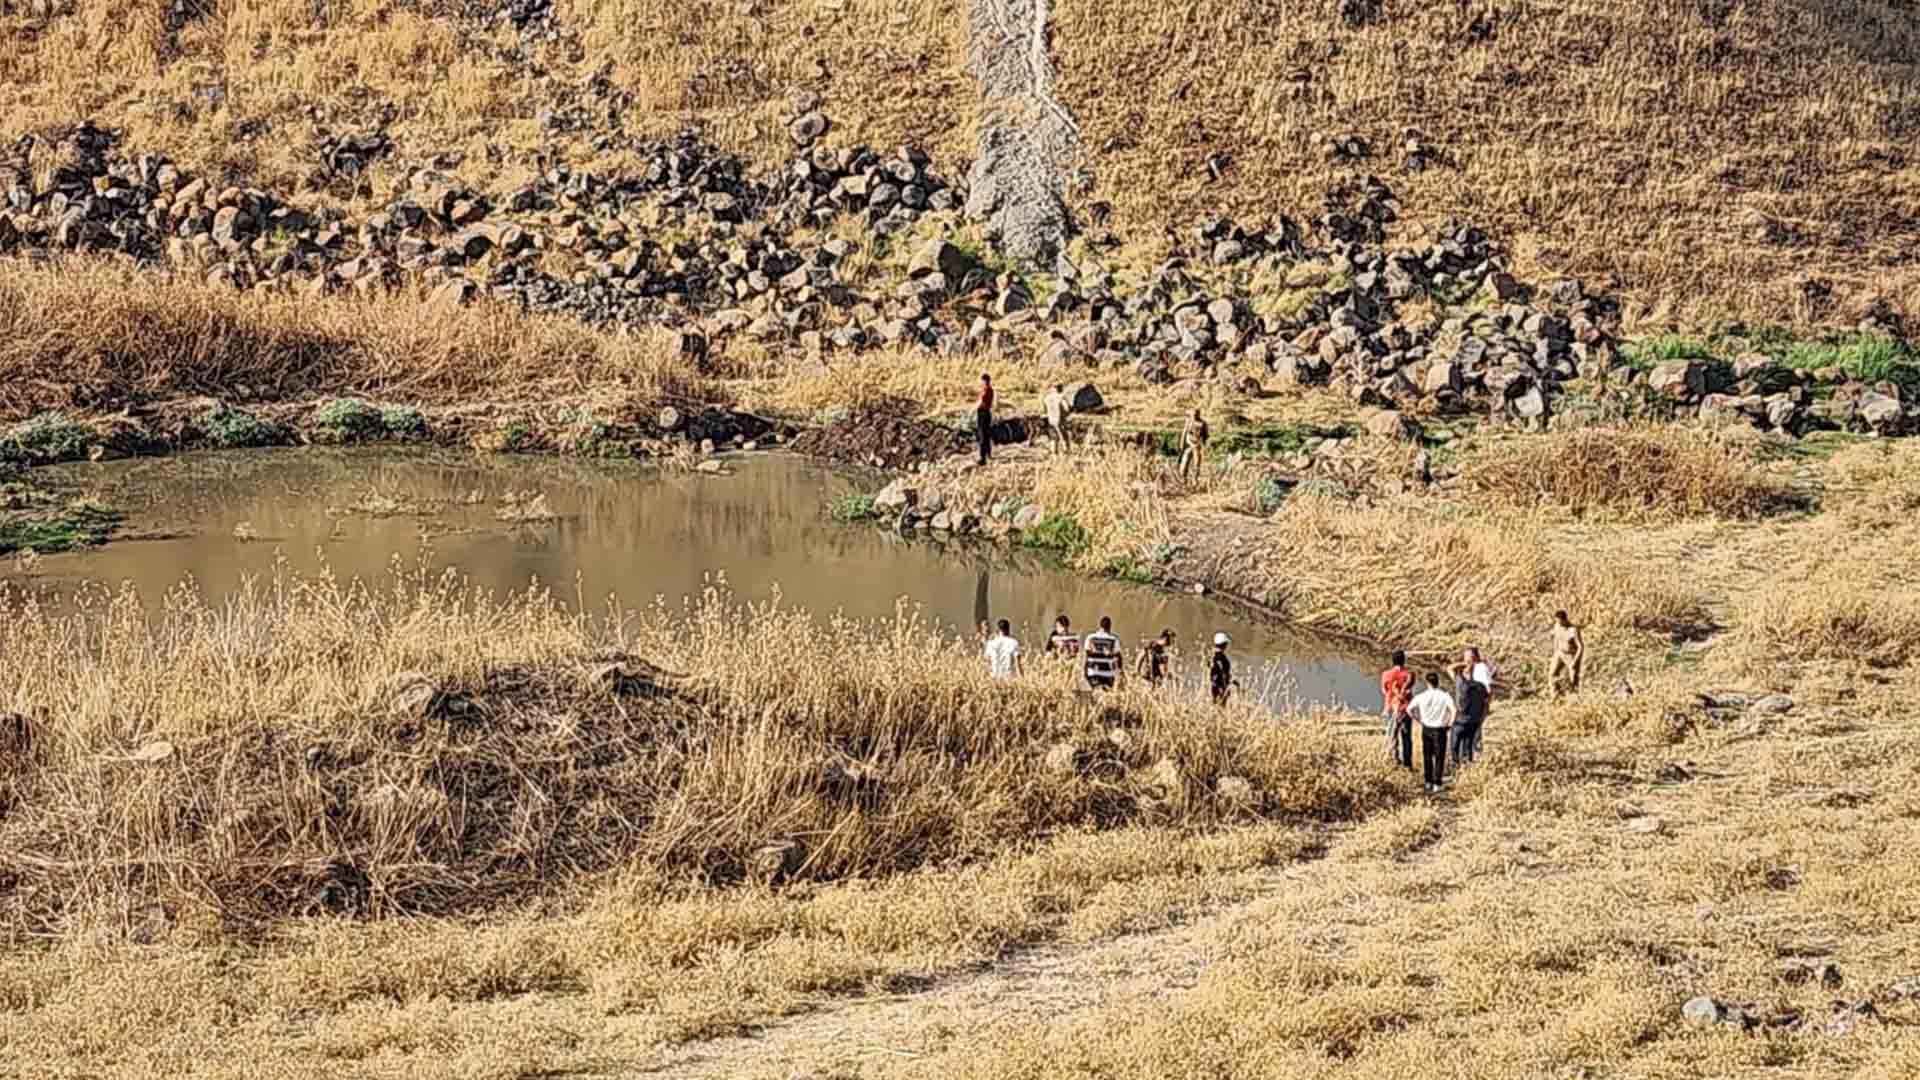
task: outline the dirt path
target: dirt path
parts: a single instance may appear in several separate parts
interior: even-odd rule
[[[1268,920],[1282,890],[1304,887],[1321,875],[1343,873],[1345,868],[1322,860],[1271,869],[1253,876],[1253,896],[1163,930],[1130,935],[1088,946],[1061,946],[1030,951],[987,970],[939,979],[915,994],[833,1000],[800,1017],[771,1021],[749,1035],[693,1043],[674,1049],[655,1065],[619,1076],[670,1076],[680,1080],[723,1077],[756,1080],[861,1076],[870,1068],[914,1060],[955,1046],[977,1044],[992,1037],[996,1029],[1092,1014],[1116,1004],[1151,1004],[1190,990],[1209,966],[1233,954],[1252,930]]]

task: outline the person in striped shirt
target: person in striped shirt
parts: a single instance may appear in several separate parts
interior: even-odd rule
[[[1120,640],[1113,632],[1110,617],[1102,616],[1099,621],[1099,629],[1087,636],[1084,642],[1084,669],[1087,682],[1093,689],[1110,690],[1117,686],[1124,660]]]

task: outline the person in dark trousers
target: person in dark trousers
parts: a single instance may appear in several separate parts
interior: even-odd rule
[[[1383,703],[1382,712],[1390,757],[1393,762],[1411,770],[1413,766],[1411,721],[1408,711],[1414,688],[1414,675],[1406,666],[1405,652],[1397,649],[1392,656],[1392,666],[1381,674],[1380,683]]]
[[[1136,661],[1136,673],[1149,687],[1157,687],[1163,684],[1169,674],[1170,658],[1170,649],[1175,639],[1175,630],[1168,628],[1162,631],[1159,636],[1143,643]]]
[[[1450,666],[1458,714],[1451,741],[1451,754],[1455,770],[1475,759],[1480,739],[1481,727],[1487,713],[1489,698],[1488,688],[1472,675],[1472,661],[1464,660]]]
[[[1228,654],[1231,639],[1225,632],[1217,632],[1214,637],[1214,651],[1210,666],[1210,686],[1213,700],[1216,706],[1223,706],[1227,703],[1233,685],[1232,670],[1232,662]]]
[[[989,374],[982,373],[980,383],[980,388],[976,414],[976,432],[978,444],[978,465],[984,466],[988,463],[992,444],[992,416],[994,401],[994,392]]]
[[[1439,672],[1430,672],[1426,677],[1427,688],[1410,702],[1409,713],[1420,726],[1422,733],[1423,766],[1426,789],[1429,793],[1437,792],[1445,781],[1445,761],[1449,732],[1455,723],[1457,712],[1452,695],[1441,689]]]
[[[1102,616],[1099,621],[1099,629],[1085,637],[1083,647],[1085,679],[1091,688],[1099,690],[1112,690],[1117,686],[1124,661],[1119,637],[1113,633],[1111,617]]]

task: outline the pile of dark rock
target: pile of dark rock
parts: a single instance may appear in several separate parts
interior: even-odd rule
[[[1371,176],[1330,190],[1321,213],[1305,225],[1282,216],[1251,226],[1216,216],[1182,232],[1158,266],[1130,266],[1110,233],[1077,237],[1046,266],[1014,266],[985,247],[964,217],[967,193],[913,146],[887,152],[826,142],[833,126],[813,96],[791,101],[787,127],[795,151],[781,169],[764,176],[690,132],[656,143],[631,143],[642,165],[617,177],[549,163],[531,184],[504,192],[478,192],[441,169],[416,168],[380,208],[353,216],[258,189],[190,175],[160,155],[127,153],[117,134],[85,122],[48,146],[25,139],[0,166],[0,253],[110,252],[235,288],[373,292],[412,283],[444,306],[493,299],[600,324],[672,327],[686,353],[704,359],[741,342],[823,356],[887,347],[1037,357],[1060,368],[1063,383],[1123,369],[1182,394],[1217,384],[1250,396],[1307,384],[1332,387],[1361,405],[1403,413],[1379,429],[1405,435],[1409,411],[1474,412],[1545,427],[1570,385],[1656,407],[1738,417],[1787,432],[1829,423],[1900,434],[1914,426],[1915,411],[1895,387],[1826,382],[1748,356],[1729,371],[1690,361],[1643,371],[1628,364],[1618,341],[1619,303],[1570,278],[1534,285],[1516,279],[1499,244],[1474,225],[1448,220],[1415,244],[1387,240],[1401,209],[1391,189]],[[325,177],[357,182],[396,149],[377,131],[330,136],[316,152]],[[32,155],[51,152],[50,168],[34,169]]]

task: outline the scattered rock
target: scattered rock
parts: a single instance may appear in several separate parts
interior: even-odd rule
[[[746,860],[748,874],[757,881],[770,884],[777,883],[790,879],[801,873],[807,861],[807,852],[803,845],[795,841],[783,840],[761,846],[755,849]]]
[[[1216,782],[1216,792],[1222,801],[1231,805],[1243,807],[1250,806],[1254,803],[1254,790],[1252,784],[1244,778],[1229,775],[1220,777]]]
[[[1801,985],[1816,984],[1828,989],[1838,989],[1843,985],[1844,979],[1840,968],[1829,960],[1817,960],[1801,958],[1792,958],[1782,962],[1779,969],[1779,978],[1788,985]]]
[[[129,756],[130,761],[145,764],[156,764],[167,761],[175,755],[175,747],[171,742],[164,740],[157,740],[145,744],[133,751]]]
[[[1392,439],[1402,441],[1411,441],[1420,437],[1420,428],[1413,420],[1397,410],[1377,410],[1368,416],[1364,423],[1366,431],[1374,437]]]
[[[1698,1027],[1725,1026],[1746,1029],[1755,1026],[1756,1022],[1744,1009],[1724,1003],[1710,996],[1696,996],[1685,1003],[1682,1009],[1683,1018],[1689,1023]]]
[[[1067,399],[1069,410],[1076,414],[1084,414],[1097,413],[1105,407],[1104,398],[1093,384],[1088,382],[1067,383],[1063,391]]]
[[[1046,771],[1057,774],[1072,774],[1076,768],[1077,750],[1071,743],[1061,742],[1050,747],[1044,757],[1043,763]]]

